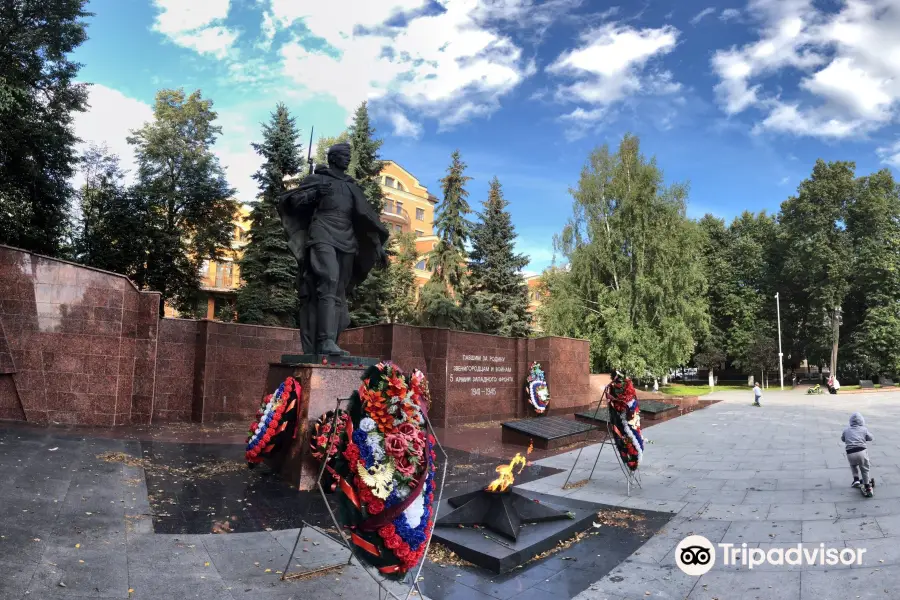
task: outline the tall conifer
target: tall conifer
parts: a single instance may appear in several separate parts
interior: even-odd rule
[[[263,143],[253,144],[254,149],[265,161],[253,178],[259,183],[260,194],[251,211],[250,239],[240,263],[244,285],[238,293],[237,310],[239,322],[274,326],[295,327],[297,310],[296,276],[298,264],[288,248],[277,208],[277,197],[285,191],[284,177],[295,176],[303,169],[304,161],[299,133],[295,121],[284,104],[279,103],[268,124],[263,125]]]
[[[348,172],[356,181],[363,190],[367,199],[379,215],[383,211],[384,202],[380,181],[380,175],[384,165],[378,156],[383,142],[375,137],[375,131],[370,122],[367,103],[363,102],[356,110],[353,123],[349,130],[349,142],[351,146],[351,161]],[[352,292],[348,299],[351,322],[353,327],[382,323],[386,321],[386,301],[391,292],[386,270],[377,266],[369,274],[366,280]]]
[[[529,264],[528,256],[515,253],[515,241],[516,235],[499,180],[494,176],[478,223],[473,227],[471,239],[472,245],[469,266],[469,284],[466,290],[467,306],[478,314],[473,317],[482,332],[512,337],[527,337],[530,332],[530,316],[528,312],[527,286],[521,271]]]

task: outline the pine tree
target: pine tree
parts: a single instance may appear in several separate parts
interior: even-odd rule
[[[87,39],[85,18],[92,15],[84,10],[88,0],[21,0],[14,2],[3,2],[0,11],[0,151],[0,242],[49,255],[59,255],[69,224],[69,205],[73,192],[70,182],[77,160],[74,147],[77,141],[72,129],[72,113],[85,110],[87,95],[87,85],[76,81],[80,65],[68,59],[68,55]]]
[[[351,162],[347,171],[363,190],[367,199],[379,215],[383,211],[384,201],[380,184],[380,174],[384,166],[378,155],[383,141],[374,137],[375,129],[371,126],[366,102],[363,102],[356,110],[353,124],[350,128],[348,137],[351,148]],[[348,299],[351,322],[351,326],[355,327],[383,323],[386,318],[385,304],[391,292],[386,269],[377,266],[369,274],[366,280],[353,291]]]
[[[165,301],[172,300],[180,313],[193,313],[196,308],[199,290],[199,272],[202,260],[219,258],[230,245],[233,232],[233,220],[238,208],[237,202],[231,198],[236,190],[228,186],[223,170],[211,149],[222,128],[213,124],[217,116],[212,109],[212,101],[203,98],[199,89],[187,97],[184,90],[163,90],[157,92],[153,121],[134,131],[127,141],[134,146],[139,169],[135,191],[147,205],[149,242],[146,262],[138,276],[138,284],[161,293],[161,315]]]
[[[530,315],[528,311],[528,289],[521,271],[530,262],[527,256],[515,253],[515,243],[516,235],[499,180],[495,177],[490,183],[489,193],[480,217],[480,222],[474,226],[471,237],[472,247],[469,257],[469,284],[466,289],[466,306],[478,315],[473,320],[480,323],[482,332],[511,337],[527,337],[530,332]]]
[[[428,262],[433,275],[424,288],[419,301],[420,323],[427,326],[466,328],[469,324],[468,319],[454,298],[464,295],[465,272],[467,259],[466,245],[471,228],[466,216],[470,213],[465,185],[471,178],[464,175],[466,166],[457,149],[452,155],[452,161],[445,177],[441,180],[443,197],[435,224],[439,240],[429,255]]]
[[[262,133],[263,141],[252,146],[264,160],[262,167],[253,175],[259,186],[260,193],[251,213],[250,239],[240,263],[241,277],[245,283],[237,295],[236,308],[239,322],[271,326],[296,327],[297,301],[296,279],[297,275],[297,261],[288,248],[281,221],[277,211],[277,199],[285,190],[284,177],[294,177],[303,170],[304,162],[299,131],[285,104],[278,103],[268,124],[263,125]]]
[[[464,175],[466,164],[462,162],[460,153],[457,149],[451,156],[452,162],[445,177],[441,180],[443,199],[438,208],[438,214],[435,225],[439,240],[429,257],[429,265],[433,272],[432,280],[459,293],[464,282],[467,251],[466,244],[469,239],[471,227],[467,217],[471,210],[467,200],[468,193],[464,186],[472,178]]]

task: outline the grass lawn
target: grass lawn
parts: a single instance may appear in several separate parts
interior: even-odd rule
[[[702,396],[710,393],[714,390],[707,385],[686,385],[672,384],[660,388],[660,392],[667,395],[680,396]],[[752,391],[752,387],[737,385],[722,385],[714,387],[715,391]]]

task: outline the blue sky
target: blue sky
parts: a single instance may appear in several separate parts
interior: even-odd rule
[[[134,164],[124,136],[150,118],[154,92],[163,87],[199,88],[214,102],[224,134],[215,148],[241,201],[251,201],[255,187],[250,177],[260,162],[249,146],[278,100],[287,103],[307,137],[313,125],[317,134],[333,135],[345,128],[353,108],[367,98],[380,136],[384,138],[383,156],[401,163],[436,195],[451,152],[458,147],[469,167],[471,204],[478,208],[494,174],[503,185],[520,238],[519,247],[532,258],[528,271],[541,271],[552,260],[552,238],[572,212],[569,193],[591,148],[604,143],[615,146],[626,131],[640,135],[644,152],[656,157],[668,181],[690,182],[689,215],[698,217],[708,212],[729,219],[744,210],[775,210],[810,172],[816,158],[855,160],[860,174],[900,164],[900,138],[896,121],[900,87],[900,12],[899,0],[757,0],[714,3],[708,0],[624,2],[578,0],[92,0],[88,41],[74,55],[83,65],[79,79],[91,83],[91,111],[77,118],[76,131],[86,142],[106,143],[129,167]]]

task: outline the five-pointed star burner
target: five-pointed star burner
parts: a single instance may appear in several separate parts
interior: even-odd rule
[[[540,523],[570,518],[568,513],[562,512],[528,498],[513,490],[501,492],[490,492],[482,489],[451,498],[447,501],[455,509],[437,520],[435,525],[439,527],[472,526],[479,525],[487,528],[515,542],[522,524],[527,523]]]

